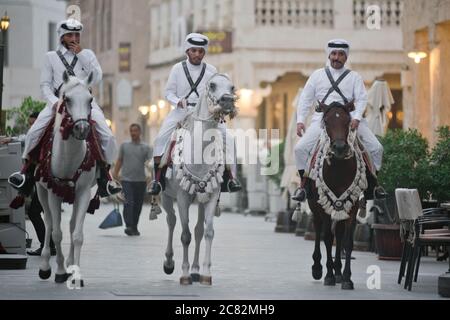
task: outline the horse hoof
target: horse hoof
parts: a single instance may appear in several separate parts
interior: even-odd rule
[[[196,273],[192,273],[191,276],[193,282],[200,282],[200,274]]]
[[[55,282],[61,284],[66,282],[67,280],[71,275],[71,274],[66,273],[64,274],[56,274],[55,277]]]
[[[336,282],[336,284],[338,284],[342,283],[342,275],[337,275],[335,276]]]
[[[204,275],[200,276],[200,284],[204,285],[208,285],[211,286],[212,284],[212,277],[210,276],[202,276]]]
[[[312,275],[315,280],[320,280],[322,277],[322,268],[321,266],[319,267],[318,268],[313,266],[312,269]]]
[[[71,282],[73,286],[74,284],[74,286],[78,284],[79,285],[79,288],[83,288],[84,286],[84,280],[80,279],[80,280],[71,279],[73,280]],[[69,275],[70,277],[70,274]],[[77,282],[78,280],[78,283]]]
[[[45,280],[49,279],[51,275],[51,269],[50,269],[46,271],[42,270],[39,270],[39,275],[40,279]]]
[[[189,275],[189,277],[181,277],[180,280],[180,284],[183,285],[192,285],[192,279]]]
[[[352,281],[344,281],[343,283],[342,281],[341,288],[343,290],[352,290],[354,289],[354,285]]]
[[[327,286],[335,286],[336,284],[336,280],[334,276],[330,277],[325,277],[324,281],[324,285]]]
[[[166,264],[164,264],[164,270],[165,274],[170,275],[174,272],[174,265],[170,267],[166,266]]]

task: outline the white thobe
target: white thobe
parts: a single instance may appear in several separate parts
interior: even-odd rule
[[[60,88],[63,81],[63,74],[66,68],[55,51],[50,51],[45,56],[41,74],[40,84],[42,97],[46,100],[47,104],[38,117],[26,136],[25,147],[23,157],[26,158],[28,154],[37,144],[54,113],[54,105],[60,100],[55,94],[55,90]],[[96,123],[96,130],[99,135],[101,147],[106,160],[110,165],[115,161],[117,153],[117,145],[116,140],[111,130],[107,124],[102,111],[95,100],[92,102],[92,110],[91,117]],[[73,70],[76,76],[81,79],[87,78],[91,71],[93,74],[93,80],[92,85],[98,84],[102,79],[102,70],[93,51],[88,49],[84,49],[77,55],[78,61]],[[58,48],[70,65],[75,56],[74,53],[68,50],[60,44]]]
[[[351,113],[352,119],[356,119],[361,121],[358,129],[358,135],[360,140],[370,155],[377,170],[380,170],[382,161],[383,147],[375,136],[368,127],[367,122],[363,117],[367,103],[367,93],[361,76],[352,70],[339,85],[341,91],[348,101],[354,100],[355,110]],[[303,90],[297,106],[297,123],[304,123],[310,109],[316,100],[322,102],[331,87],[331,84],[324,68],[314,71],[308,80]],[[296,165],[298,170],[305,170],[312,151],[319,138],[322,131],[321,122],[324,114],[316,112],[313,116],[311,124],[300,139],[295,148]],[[334,102],[345,104],[344,99],[334,90],[323,103],[329,105]],[[330,67],[331,73],[335,81],[341,76],[346,69],[345,68],[337,69]]]

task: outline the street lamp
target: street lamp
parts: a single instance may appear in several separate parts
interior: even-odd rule
[[[10,23],[10,19],[7,15],[7,12],[5,12],[5,15],[1,18],[0,23],[0,133],[4,132],[3,131],[2,118],[2,104],[3,82],[3,77],[4,57],[4,46],[5,48],[4,39],[4,33],[6,33],[9,27]]]

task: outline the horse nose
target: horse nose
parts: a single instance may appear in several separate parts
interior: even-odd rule
[[[76,138],[80,140],[84,140],[86,139],[89,132],[90,127],[88,123],[83,121],[79,122],[74,125],[74,133]]]
[[[229,94],[225,94],[220,98],[219,102],[219,105],[227,111],[231,111],[232,110],[234,106],[235,98],[233,95]]]
[[[333,143],[333,147],[336,153],[341,154],[345,153],[346,149],[346,145],[344,141],[336,141]]]

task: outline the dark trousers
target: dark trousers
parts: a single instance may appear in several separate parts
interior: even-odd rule
[[[36,191],[33,191],[31,199],[31,203],[27,213],[30,220],[36,232],[41,247],[45,246],[44,245],[45,239],[45,225],[41,215],[43,209],[39,201],[38,196]],[[54,249],[54,244],[52,238],[50,241],[50,247]]]
[[[125,198],[124,209],[123,214],[126,226],[130,228],[137,229],[137,228],[146,190],[146,182],[137,182],[121,181]]]

